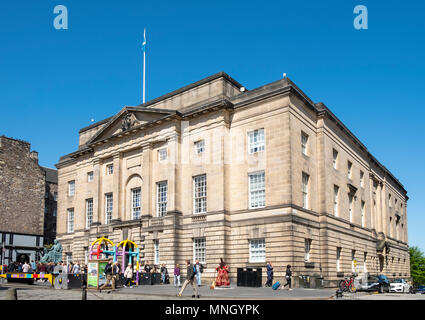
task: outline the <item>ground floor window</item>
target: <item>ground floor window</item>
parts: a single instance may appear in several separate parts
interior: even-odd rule
[[[158,265],[160,262],[160,255],[159,240],[154,240],[154,264]]]
[[[257,239],[253,240],[250,240],[249,262],[253,263],[256,262],[265,262],[266,258],[266,254],[265,249],[266,251],[265,243],[265,239]]]
[[[193,241],[193,261],[199,260],[199,262],[205,264],[206,262],[206,239],[204,238],[194,238]]]

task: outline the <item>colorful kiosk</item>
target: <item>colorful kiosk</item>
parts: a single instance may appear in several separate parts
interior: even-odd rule
[[[139,268],[140,250],[136,244],[132,241],[127,239],[120,242],[117,247],[109,238],[102,237],[94,241],[91,245],[89,251],[89,259],[87,269],[87,288],[96,289],[103,285],[106,281],[104,270],[110,258],[112,258],[114,262],[118,262],[118,257],[121,257],[121,268],[125,270],[127,261],[132,264],[136,263],[136,285],[139,285]]]

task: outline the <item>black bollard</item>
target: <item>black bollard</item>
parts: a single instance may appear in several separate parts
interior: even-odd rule
[[[87,289],[85,285],[84,285],[82,289],[82,300],[87,300]]]

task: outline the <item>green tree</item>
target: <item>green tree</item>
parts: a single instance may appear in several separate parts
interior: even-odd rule
[[[425,258],[424,254],[420,249],[419,247],[415,246],[409,248],[410,259],[410,263],[411,277],[413,278],[413,282],[416,284],[421,285],[425,285]]]

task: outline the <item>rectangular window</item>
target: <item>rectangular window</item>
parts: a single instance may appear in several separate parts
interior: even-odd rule
[[[159,240],[154,240],[154,264],[158,265],[159,263],[160,265],[160,253]]]
[[[335,185],[334,186],[334,215],[338,217],[339,213],[338,208],[339,210],[339,200],[338,202],[339,196],[339,187]]]
[[[199,155],[200,154],[202,154],[205,150],[205,142],[204,140],[200,140],[200,141],[195,142],[195,153]]]
[[[389,207],[392,208],[391,194],[389,194]]]
[[[360,171],[360,183],[361,187],[364,187],[364,172],[362,171]]]
[[[159,149],[158,152],[158,157],[159,161],[163,161],[167,159],[167,148],[161,148],[163,149]]]
[[[54,192],[54,201],[57,201],[58,195],[58,193],[56,192]]]
[[[94,176],[94,175],[93,171],[89,172],[87,174],[87,181],[89,182],[93,182]]]
[[[110,164],[106,166],[106,174],[108,175],[112,175],[113,173],[113,164]]]
[[[352,164],[349,160],[347,163],[347,170],[348,168],[347,172],[348,178],[351,179],[352,175]]]
[[[113,194],[111,193],[107,193],[109,194],[105,194],[105,223],[107,224],[111,223],[112,219],[113,203]]]
[[[262,151],[265,149],[264,136],[264,129],[259,129],[248,133],[248,137],[249,145],[248,149],[250,154]]]
[[[260,172],[254,173],[249,174],[249,209],[265,207],[265,175],[264,171]]]
[[[199,262],[205,264],[206,262],[206,239],[204,238],[194,238],[193,241],[193,262],[195,263],[196,260],[199,260]]]
[[[74,196],[75,194],[75,180],[71,181],[69,181],[68,184],[68,195],[70,196]]]
[[[266,251],[265,244],[265,239],[258,239],[254,240],[250,240],[249,263],[261,262],[265,262],[266,260],[266,254],[265,249]]]
[[[206,175],[203,175],[199,176],[193,177],[193,189],[194,195],[193,193],[194,204],[193,202],[194,208],[194,213],[206,213],[207,211],[207,192]]]
[[[306,133],[302,132],[301,133],[301,146],[302,152],[304,155],[308,155],[307,154],[308,135]]]
[[[131,189],[131,195],[132,219],[139,219],[141,214],[141,188],[134,188],[136,189]]]
[[[57,208],[53,208],[53,217],[56,217],[57,215]]]
[[[310,260],[311,245],[312,241],[311,239],[305,239],[305,262],[309,262]]]
[[[336,169],[337,169],[337,167],[338,153],[339,152],[334,149],[333,150],[333,168]]]
[[[86,227],[88,230],[91,226],[93,221],[93,199],[86,199]]]
[[[361,215],[362,227],[366,226],[365,225],[365,201],[361,201]]]
[[[158,217],[161,217],[166,215],[167,211],[167,199],[168,185],[167,181],[163,181],[165,182],[161,182],[157,183],[157,213]]]
[[[349,205],[349,221],[352,222],[353,222],[353,195],[351,194],[348,195]]]
[[[341,270],[341,248],[339,247],[337,247],[336,256],[336,268],[337,272],[340,272]]]
[[[68,216],[68,233],[70,233],[74,232],[74,209],[72,208],[67,210]]]
[[[352,264],[352,272],[355,272],[356,270],[356,262],[355,255],[356,251],[354,250],[352,250],[352,258],[351,256]]]
[[[303,172],[302,175],[302,204],[303,208],[308,209],[309,207],[309,197],[308,193],[309,189],[308,187],[309,183],[309,175]]]

